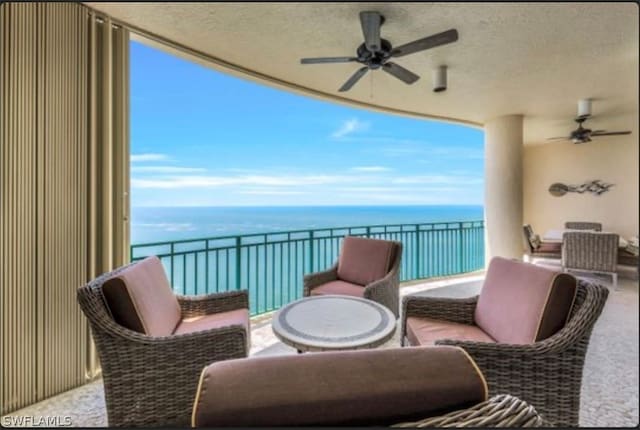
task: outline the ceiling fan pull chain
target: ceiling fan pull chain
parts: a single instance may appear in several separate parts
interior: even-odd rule
[[[370,99],[373,99],[373,73],[370,73]]]

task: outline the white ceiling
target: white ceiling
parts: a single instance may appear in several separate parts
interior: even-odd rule
[[[578,98],[594,97],[592,128],[636,128],[638,108],[638,6],[632,3],[342,3],[98,3],[88,2],[89,6],[132,26],[273,79],[309,90],[315,96],[371,105],[376,108],[401,111],[421,116],[441,117],[478,124],[497,116],[518,113],[525,115],[525,143],[542,143],[547,137],[566,134],[573,129]],[[459,31],[459,42],[400,58],[396,62],[423,77],[413,85],[407,85],[381,71],[370,73],[347,93],[338,93],[337,89],[360,65],[356,63],[340,64],[300,65],[300,57],[353,55],[363,39],[357,13],[363,10],[377,10],[387,18],[380,33],[395,46],[452,28]],[[431,69],[442,64],[449,66],[449,89],[441,94],[431,92]]]

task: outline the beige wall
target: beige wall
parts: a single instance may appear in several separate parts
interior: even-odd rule
[[[638,119],[637,114],[625,120],[616,121],[616,125],[628,125],[623,129],[631,129],[633,133],[627,136],[618,136],[596,139],[588,143],[577,145],[570,142],[558,142],[536,145],[525,145],[523,161],[524,175],[523,188],[524,194],[524,222],[530,224],[537,233],[542,234],[548,229],[562,227],[566,220],[603,222],[603,230],[616,232],[626,237],[638,234],[639,216],[638,184],[639,180],[639,141],[637,125]],[[568,193],[561,197],[554,197],[548,191],[549,186],[555,182],[576,185],[595,178],[615,185],[609,191],[599,196],[588,193]],[[602,119],[601,124],[611,130],[618,130]]]

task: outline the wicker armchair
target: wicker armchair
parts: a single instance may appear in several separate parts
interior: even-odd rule
[[[434,341],[436,345],[450,345],[463,347],[476,362],[487,380],[490,395],[508,393],[521,399],[532,405],[547,422],[559,426],[578,426],[579,418],[581,382],[586,352],[593,326],[601,313],[609,293],[605,287],[578,280],[577,292],[567,324],[560,331],[541,341],[524,345],[492,343],[446,339]],[[463,299],[408,296],[403,299],[402,342],[404,346],[407,332],[406,321],[407,316],[418,316],[470,325],[474,324],[474,313],[478,296]]]
[[[391,250],[390,261],[386,267],[382,267],[382,273],[387,273],[377,279],[367,283],[363,282],[354,282],[353,286],[363,288],[350,288],[344,291],[337,289],[332,289],[322,293],[335,294],[348,294],[357,295],[377,302],[389,308],[397,318],[399,315],[399,276],[402,253],[402,243],[398,242],[392,242],[377,240],[348,237],[344,240],[365,240],[372,243],[375,242],[391,245]],[[336,281],[341,281],[340,270],[340,259],[332,267],[325,271],[309,274],[304,276],[303,287],[303,296],[315,295],[319,293],[319,288]],[[343,253],[345,244],[343,241]]]
[[[549,427],[549,423],[544,420],[531,405],[515,397],[503,394],[496,395],[485,401],[474,406],[436,417],[427,418],[419,421],[401,423],[390,426],[397,428],[505,428]]]
[[[602,231],[602,224],[595,222],[573,222],[565,222],[565,229],[584,230],[593,230],[598,232]]]
[[[123,327],[114,320],[106,304],[102,289],[104,282],[136,263],[132,263],[102,275],[90,283],[78,289],[77,296],[81,308],[88,319],[101,364],[109,426],[188,426],[194,397],[200,373],[204,367],[214,361],[247,357],[249,335],[243,326],[235,325],[163,337],[153,337]],[[232,292],[191,297],[177,296],[183,317],[187,318],[212,314],[237,309],[248,308],[248,295],[246,291]]]
[[[617,288],[617,267],[618,257],[619,235],[611,233],[577,232],[565,232],[563,235],[562,250],[562,266],[564,271],[573,270],[607,274],[611,275],[614,288]]]

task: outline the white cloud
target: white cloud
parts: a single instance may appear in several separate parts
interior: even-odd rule
[[[166,154],[156,153],[143,153],[139,154],[132,154],[130,157],[130,161],[133,162],[157,161],[167,160],[169,158]]]
[[[352,176],[334,175],[311,175],[289,176],[250,175],[242,176],[207,176],[185,175],[183,176],[174,176],[151,178],[132,178],[131,183],[132,187],[139,188],[153,188],[166,189],[189,188],[208,188],[224,186],[244,185],[253,186],[309,186],[360,181],[360,178]]]
[[[393,170],[393,169],[387,167],[379,166],[360,166],[356,167],[352,167],[351,170],[355,171],[364,172],[387,172]]]
[[[239,194],[262,195],[296,195],[309,194],[303,191],[285,190],[256,189],[254,190],[243,190],[238,192]]]
[[[368,122],[361,121],[356,118],[352,118],[343,122],[339,128],[333,132],[331,136],[335,138],[339,139],[356,132],[366,130],[370,127]]]
[[[189,167],[169,166],[132,166],[131,169],[132,172],[155,173],[175,173],[173,174],[182,173],[193,173],[204,172],[207,170],[204,168]]]
[[[482,183],[482,179],[477,177],[465,176],[428,175],[416,175],[414,176],[409,176],[399,177],[391,179],[391,182],[397,184],[434,184],[457,185],[463,185],[478,184]]]

